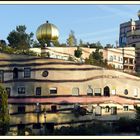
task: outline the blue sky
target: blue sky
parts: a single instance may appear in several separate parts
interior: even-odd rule
[[[36,39],[35,33],[38,26],[46,22],[47,19],[50,23],[51,23],[55,24],[58,28],[60,33],[59,41],[65,43],[71,30],[73,30],[78,41],[81,39],[85,42],[95,42],[99,41],[104,45],[108,43],[115,44],[115,41],[118,40],[119,36],[119,24],[130,20],[130,18],[136,20],[138,19],[137,15],[137,11],[140,9],[140,5],[49,5],[45,4],[47,5],[0,5],[0,39],[3,39],[7,41],[7,37],[10,32],[11,31],[16,28],[17,25],[26,25],[27,29],[27,33],[32,32],[34,33],[34,39]]]

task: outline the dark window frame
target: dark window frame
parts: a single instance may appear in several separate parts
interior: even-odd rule
[[[51,108],[51,112],[55,113],[56,111],[57,113],[57,105],[52,105]]]
[[[24,68],[24,78],[30,78],[31,76],[31,68]],[[28,70],[30,71],[27,71]]]
[[[22,113],[20,114],[25,113],[25,108],[26,110],[25,106],[18,106],[18,112],[19,114]]]
[[[51,88],[50,87],[49,92],[52,96],[52,94],[57,94],[57,89],[58,88],[54,87],[56,89]]]
[[[128,95],[128,89],[125,89],[124,92],[125,95]]]
[[[49,73],[46,69],[45,71],[42,72],[42,76],[45,77],[47,77]]]
[[[36,87],[36,95],[39,96],[40,96],[42,92],[42,88],[40,87]]]
[[[19,75],[18,71],[19,73],[19,69],[15,67],[13,70],[13,79],[18,79]]]
[[[125,105],[126,106],[123,106],[124,111],[129,111],[129,106]]]
[[[18,94],[25,94],[25,87],[18,87]]]
[[[110,112],[110,107],[108,106],[105,107],[105,112],[108,113]]]

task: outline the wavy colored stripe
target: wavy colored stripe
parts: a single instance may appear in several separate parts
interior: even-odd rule
[[[140,100],[133,100],[124,98],[117,96],[104,97],[104,96],[99,97],[95,96],[91,97],[88,96],[84,97],[76,97],[72,96],[74,97],[62,97],[52,98],[54,97],[50,98],[32,98],[20,99],[16,99],[12,98],[8,99],[8,102],[11,103],[25,103],[23,104],[30,103],[34,103],[36,104],[37,102],[42,103],[49,103],[53,104],[58,103],[85,103],[89,104],[90,103],[96,104],[101,103],[110,103],[125,104],[139,104],[140,102]]]

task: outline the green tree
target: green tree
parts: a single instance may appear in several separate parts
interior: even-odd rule
[[[23,50],[23,51],[30,48],[33,42],[32,36],[33,38],[33,33],[31,32],[30,34],[26,33],[26,26],[24,25],[20,25],[16,27],[16,30],[11,31],[8,36],[7,39],[9,43],[9,45],[13,48],[17,48],[15,49]]]
[[[96,52],[92,52],[92,54],[90,56],[91,59],[93,59],[93,61],[97,63],[101,63],[103,61],[103,57],[102,52],[100,52],[98,48],[94,51]]]
[[[1,47],[6,46],[7,46],[6,41],[4,40],[0,40],[0,45]]]
[[[106,44],[105,48],[114,48],[114,46],[110,44]]]
[[[6,91],[1,85],[0,87],[0,97],[1,101],[0,108],[0,135],[4,135],[8,132],[9,128],[9,124],[10,118],[8,110],[8,96]]]
[[[32,47],[35,48],[41,48],[41,44],[35,40],[36,41],[33,41]]]
[[[6,41],[4,40],[0,40],[0,50],[2,50],[7,47]]]
[[[80,47],[76,47],[78,48],[74,51],[74,56],[78,58],[80,58],[82,54],[82,49]]]
[[[96,41],[96,44],[97,48],[102,49],[100,48],[104,48],[103,47],[100,42],[99,40],[97,43]]]
[[[52,42],[54,46],[59,47],[60,45],[59,41],[57,40]]]
[[[90,49],[91,48],[95,48],[102,49],[103,47],[99,41],[98,42],[89,44]]]
[[[99,51],[99,48],[96,48],[95,52],[92,52],[89,56],[89,61],[87,58],[85,62],[88,64],[89,63],[93,65],[96,65],[104,67],[106,66],[106,62],[107,61],[103,60],[103,53]]]
[[[75,36],[74,31],[71,30],[69,36],[67,40],[67,44],[71,47],[73,47],[77,45],[77,41]]]
[[[80,38],[79,45],[80,47],[84,47],[82,46],[84,45],[82,40]]]

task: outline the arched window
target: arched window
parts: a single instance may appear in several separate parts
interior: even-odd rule
[[[101,107],[99,105],[95,107],[95,115],[97,116],[101,116]]]
[[[104,89],[104,96],[110,96],[110,90],[108,86],[107,85]]]
[[[78,87],[74,87],[72,90],[72,95],[77,96],[79,95],[79,88]]]
[[[128,94],[128,90],[126,88],[124,91],[125,96],[126,95]]]
[[[110,111],[110,107],[108,105],[107,107],[106,105],[105,110],[106,113]]]
[[[14,68],[13,71],[13,79],[18,79],[18,68]]]
[[[88,85],[87,94],[87,95],[92,96],[93,96],[93,90],[90,85],[89,87]]]

